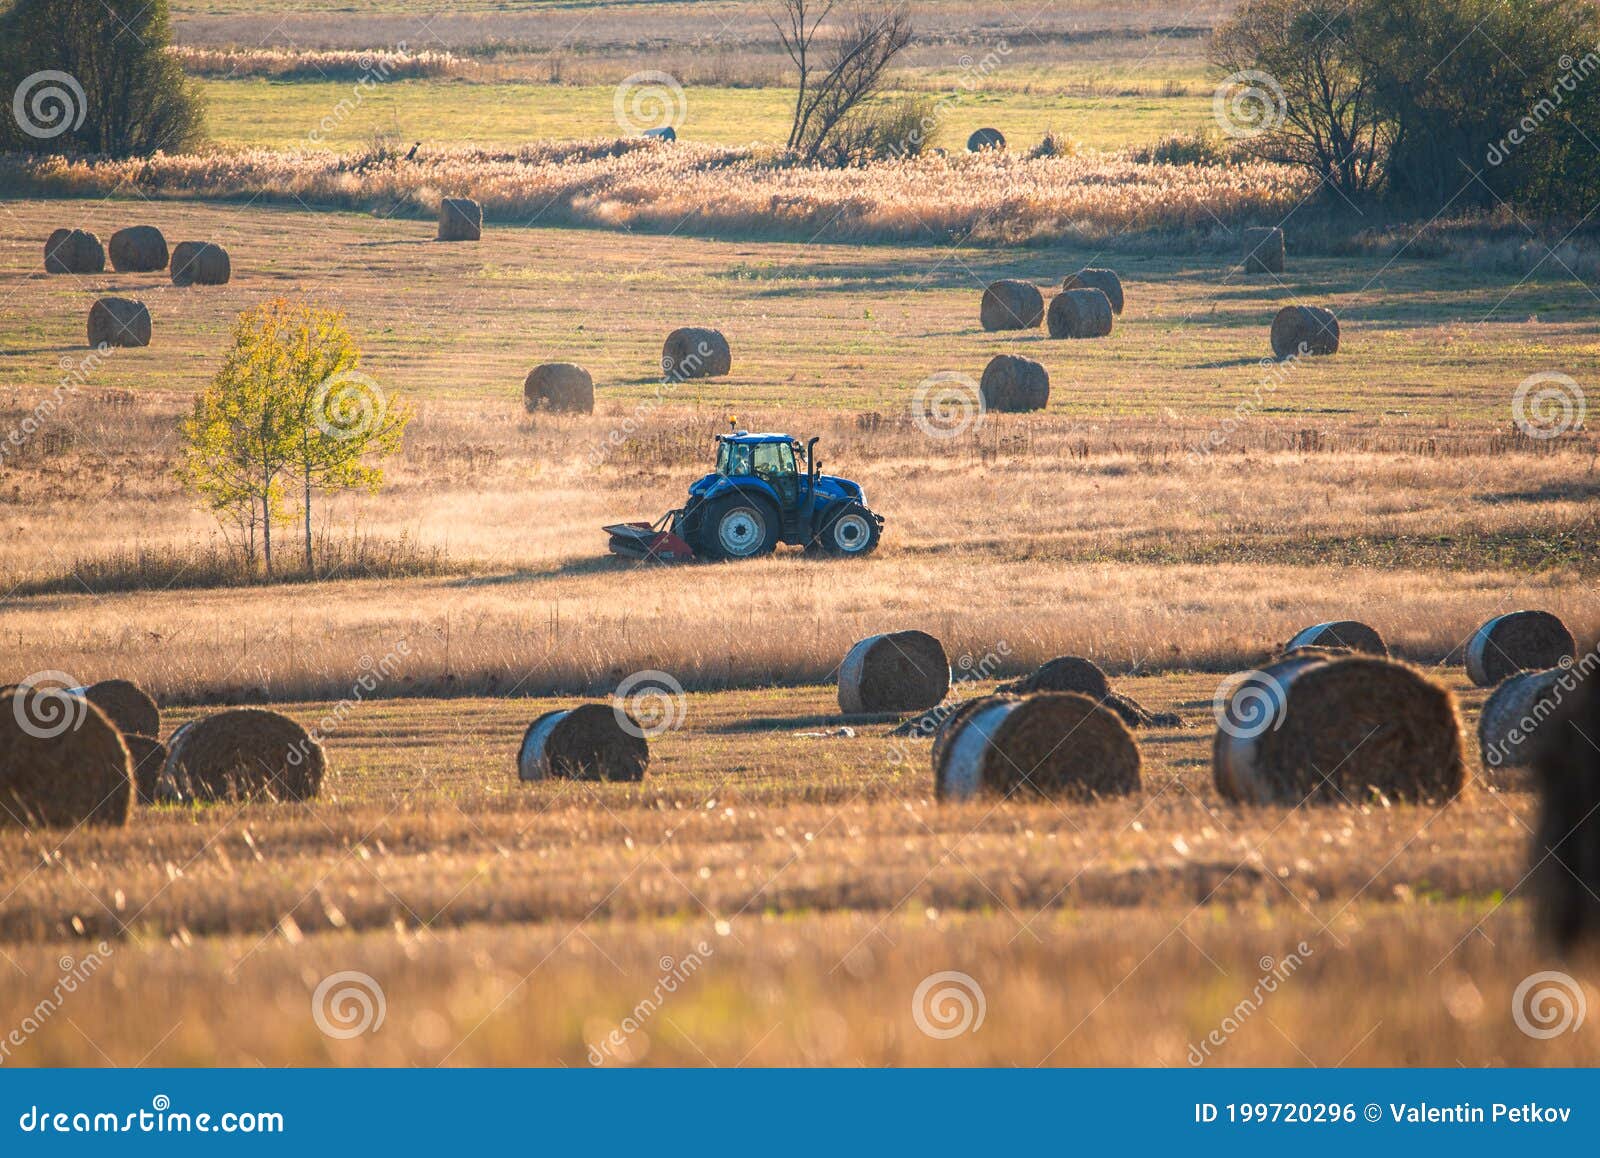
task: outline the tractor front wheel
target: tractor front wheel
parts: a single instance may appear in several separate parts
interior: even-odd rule
[[[702,519],[702,541],[694,546],[697,552],[711,559],[731,560],[751,558],[772,553],[776,547],[779,529],[777,516],[767,503],[738,494],[732,494],[715,501]]]
[[[850,557],[864,556],[872,552],[878,544],[880,536],[880,523],[866,508],[856,503],[849,503],[829,519],[820,533],[817,541],[823,550],[832,555]]]

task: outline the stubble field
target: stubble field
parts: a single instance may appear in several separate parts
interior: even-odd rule
[[[1524,1032],[1512,996],[1530,973],[1567,967],[1534,941],[1523,891],[1535,801],[1523,777],[1484,774],[1471,735],[1485,693],[1464,681],[1462,643],[1489,616],[1526,606],[1559,612],[1587,650],[1600,643],[1600,459],[1592,434],[1515,421],[1514,398],[1531,374],[1600,378],[1595,299],[1576,260],[1473,261],[1406,244],[1295,248],[1285,276],[1245,278],[1235,267],[1237,212],[1185,233],[1051,219],[1052,192],[1006,201],[1050,230],[1107,244],[829,244],[717,227],[613,215],[614,229],[561,229],[533,209],[471,246],[439,245],[419,211],[436,187],[355,213],[286,192],[166,201],[132,177],[111,197],[0,200],[0,431],[28,430],[0,459],[0,683],[41,671],[136,679],[163,702],[165,732],[221,703],[266,703],[322,735],[331,776],[315,804],[138,808],[128,829],[0,834],[0,1062],[6,1064],[1561,1065],[1593,1062],[1594,1026],[1547,1041]],[[353,149],[377,132],[454,143],[610,134],[610,85],[665,58],[689,87],[692,138],[732,143],[781,135],[781,72],[757,5],[612,6],[393,3],[332,15],[296,2],[268,18],[232,0],[175,4],[179,43],[211,49],[424,47],[465,57],[460,75],[383,86],[328,144]],[[375,382],[419,411],[382,493],[324,502],[314,532],[341,578],[241,588],[227,574],[228,543],[176,483],[178,419],[218,366],[237,312],[280,293],[344,309]],[[1472,782],[1449,806],[1242,808],[1222,802],[1209,777],[1217,688],[1308,624],[1343,616],[1363,619],[1460,698]],[[934,631],[955,659],[960,698],[1065,652],[1094,657],[1123,691],[1185,726],[1142,730],[1143,789],[1120,801],[936,803],[925,740],[891,737],[892,720],[841,718],[831,681],[854,639],[904,626]],[[1014,53],[961,110],[1109,148],[1191,128],[1209,111],[1201,34],[1226,7],[1054,5],[1038,19],[963,3],[926,3],[900,88],[937,94],[961,87],[961,55],[1005,38]],[[849,564],[781,552],[748,565],[654,568],[607,559],[599,525],[675,507],[732,415],[741,426],[818,436],[827,470],[859,480],[889,523],[878,554]],[[642,785],[520,784],[514,758],[528,721],[650,669],[685,686]],[[109,233],[135,221],[228,246],[235,276],[226,288],[174,290],[162,275],[44,276],[41,245],[62,224]],[[1108,340],[1069,343],[978,328],[981,286],[1004,275],[1053,287],[1084,264],[1118,268],[1129,303]],[[347,83],[207,75],[221,143],[297,144]],[[1049,409],[1033,416],[917,410],[919,389],[938,372],[977,376],[1002,351],[1040,359],[1052,375]],[[1335,358],[1266,363],[1272,312],[1305,301],[1339,313],[1343,347]],[[730,377],[662,386],[661,339],[681,324],[717,325],[733,345]],[[83,341],[89,303],[107,292],[143,298],[155,317],[152,347],[92,356]],[[551,359],[581,362],[596,379],[594,415],[525,414],[522,377]],[[1120,175],[1092,160],[1080,193],[1095,212],[1123,194]],[[297,566],[297,528],[282,527],[278,563]],[[41,1019],[40,999],[87,975]]]

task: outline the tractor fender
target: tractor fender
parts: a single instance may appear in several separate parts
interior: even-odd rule
[[[764,507],[776,527],[781,517],[781,506],[772,488],[759,480],[743,480],[736,482],[720,476],[709,476],[717,481],[702,491],[693,492],[674,528],[676,533],[684,538],[699,552],[698,540],[704,530],[703,521],[705,513],[714,504],[727,497],[737,495]]]

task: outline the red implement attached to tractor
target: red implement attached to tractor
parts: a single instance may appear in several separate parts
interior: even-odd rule
[[[670,512],[654,524],[641,521],[609,525],[602,528],[610,535],[609,546],[613,554],[643,561],[688,562],[694,560],[694,553],[689,544],[666,528],[678,512]]]

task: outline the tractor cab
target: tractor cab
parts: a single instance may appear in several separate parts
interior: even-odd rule
[[[849,480],[822,474],[815,455],[816,437],[803,444],[786,434],[735,430],[717,436],[715,470],[690,484],[687,503],[655,524],[635,523],[608,526],[612,552],[632,557],[678,560],[684,558],[737,559],[771,553],[779,542],[844,556],[869,554],[876,547],[884,520],[868,508],[861,486]]]

